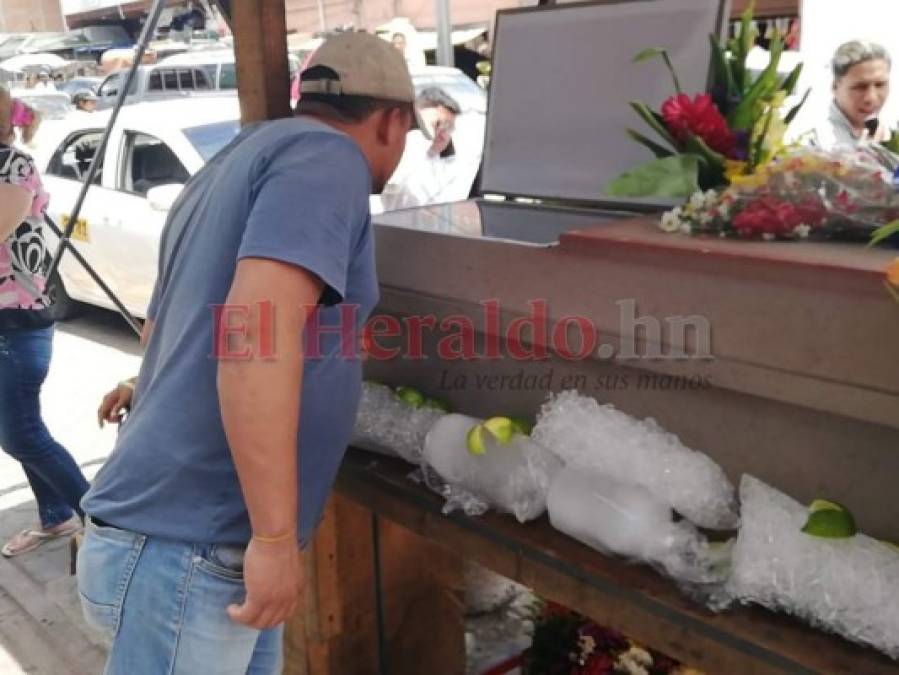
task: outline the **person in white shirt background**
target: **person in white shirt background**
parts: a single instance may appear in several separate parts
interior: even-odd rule
[[[469,196],[477,169],[464,159],[457,157],[452,138],[457,119],[461,112],[461,106],[439,87],[428,87],[419,94],[416,103],[423,122],[433,137],[429,141],[421,131],[411,132],[407,140],[407,147],[399,166],[382,194],[383,207],[386,211],[465,200]]]
[[[49,71],[43,70],[38,74],[38,80],[34,87],[34,90],[39,91],[57,91],[56,87],[51,78]]]
[[[833,83],[833,97],[826,119],[815,128],[816,143],[826,149],[841,147],[853,147],[870,140],[881,141],[888,139],[891,132],[890,125],[881,118],[881,112],[888,99],[890,88],[891,59],[885,47],[873,42],[853,40],[839,46],[832,59]]]

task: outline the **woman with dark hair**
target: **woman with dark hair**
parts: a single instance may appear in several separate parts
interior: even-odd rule
[[[42,216],[48,200],[31,156],[13,147],[18,137],[27,144],[33,138],[39,123],[38,115],[20,100],[12,98],[7,90],[0,85],[0,448],[21,463],[37,501],[40,526],[22,531],[0,548],[0,554],[10,557],[30,552],[47,541],[72,534],[81,527],[79,502],[89,485],[71,455],[52,438],[40,415],[40,391],[49,369],[53,332],[53,322],[45,275],[50,257],[43,237]]]

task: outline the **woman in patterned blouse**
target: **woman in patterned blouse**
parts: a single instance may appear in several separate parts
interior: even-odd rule
[[[39,120],[35,112],[0,86],[0,448],[22,464],[37,501],[41,525],[21,532],[0,548],[3,555],[9,557],[29,552],[47,541],[76,532],[81,526],[80,500],[89,485],[68,451],[53,439],[41,418],[39,399],[40,391],[49,369],[53,332],[52,309],[45,288],[50,255],[43,237],[43,213],[48,201],[32,158],[14,147],[18,137],[27,144],[36,132]]]

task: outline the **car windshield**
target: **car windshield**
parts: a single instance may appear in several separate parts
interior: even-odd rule
[[[183,129],[184,134],[206,163],[240,132],[240,123],[237,119]]]
[[[438,87],[458,102],[462,109],[463,113],[473,112],[486,113],[487,107],[487,93],[473,81],[462,73],[450,73],[425,73],[413,75],[413,80],[417,94],[429,87]]]
[[[72,109],[69,97],[65,94],[61,93],[57,95],[31,95],[25,94],[16,96],[26,104],[39,112],[43,120],[57,120],[65,118]]]

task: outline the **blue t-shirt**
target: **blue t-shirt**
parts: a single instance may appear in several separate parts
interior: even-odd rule
[[[298,438],[299,535],[306,543],[315,530],[352,431],[361,387],[361,361],[346,356],[347,343],[335,329],[342,319],[353,319],[358,334],[378,300],[373,237],[369,213],[370,172],[365,157],[351,138],[315,120],[293,118],[248,127],[189,182],[172,211],[161,240],[159,273],[148,314],[155,324],[140,372],[133,410],[120,432],[116,446],[82,503],[86,513],[121,528],[150,535],[198,543],[245,544],[251,537],[249,518],[223,428],[216,385],[217,361],[213,356],[214,306],[224,304],[240,258],[266,258],[301,266],[326,283],[319,310],[318,355],[306,356]],[[311,340],[307,326],[307,352]]]

